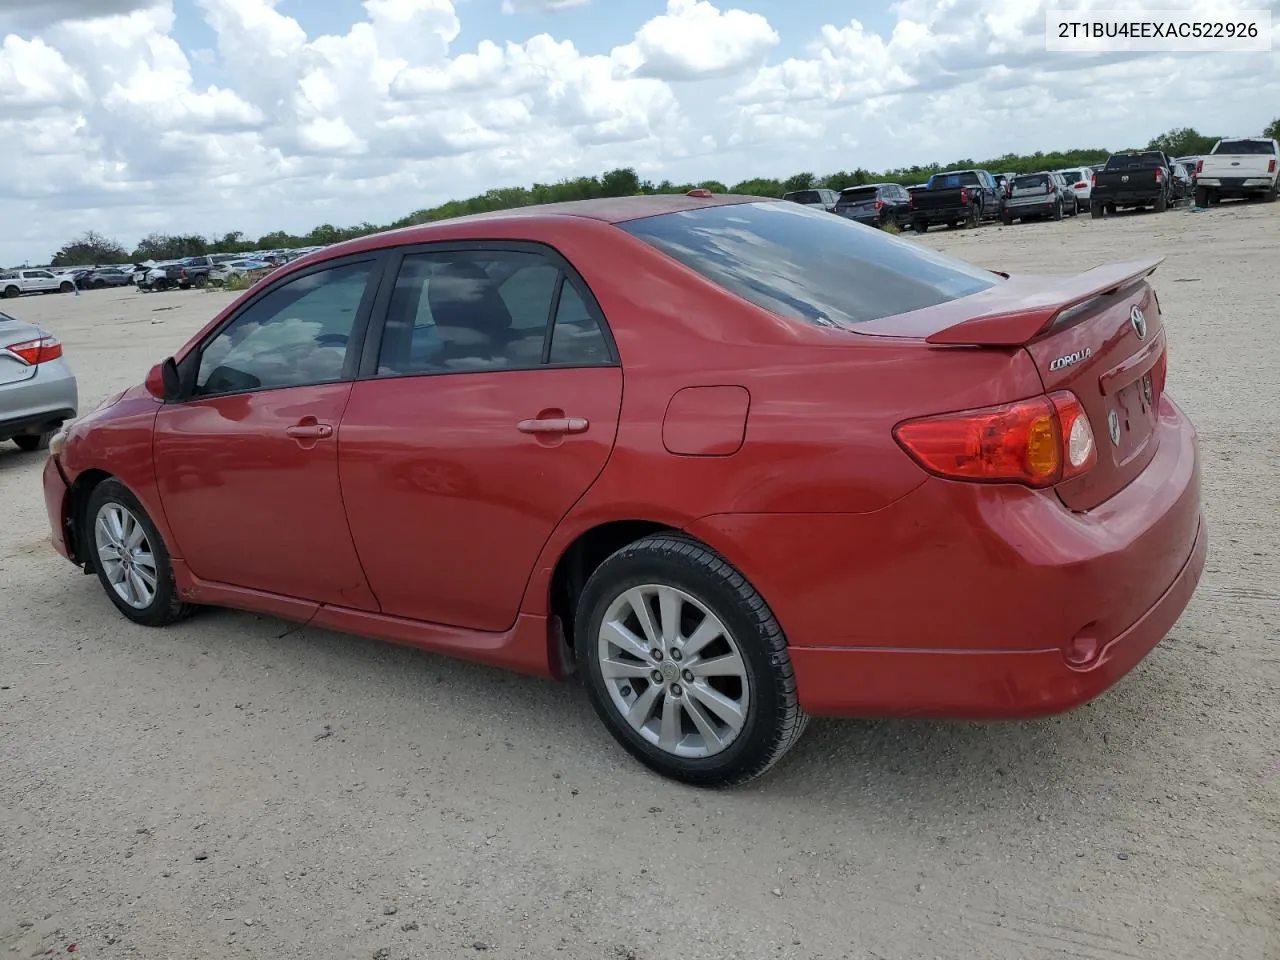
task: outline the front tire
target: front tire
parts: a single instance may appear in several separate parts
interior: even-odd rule
[[[125,617],[140,625],[158,627],[173,623],[188,615],[192,608],[179,597],[168,552],[154,524],[139,501],[122,482],[108,478],[93,489],[86,511],[85,549],[107,595]]]
[[[593,708],[617,741],[639,761],[664,777],[699,786],[728,786],[744,783],[765,773],[795,744],[808,723],[801,707],[784,634],[765,601],[736,569],[712,550],[683,536],[658,534],[626,546],[605,560],[587,581],[578,608],[575,650]]]

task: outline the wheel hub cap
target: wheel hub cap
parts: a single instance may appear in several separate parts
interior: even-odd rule
[[[110,586],[123,601],[135,609],[145,609],[154,601],[158,584],[156,560],[144,528],[139,520],[128,508],[118,503],[106,503],[99,511],[94,524],[95,545],[101,568]]]

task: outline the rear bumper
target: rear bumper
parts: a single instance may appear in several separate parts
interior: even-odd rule
[[[802,704],[808,713],[819,716],[884,715],[979,719],[1015,719],[1045,716],[1070,710],[1097,697],[1125,676],[1168,634],[1189,602],[1201,577],[1207,554],[1207,534],[1202,520],[1198,526],[1192,553],[1171,586],[1137,622],[1104,645],[1097,659],[1086,668],[1073,667],[1060,649],[1029,651],[828,649],[798,648],[790,650]],[[851,702],[850,689],[857,684],[856,702]]]
[[[39,434],[75,416],[78,403],[77,381],[64,360],[59,359],[38,365],[34,376],[29,379],[0,387],[0,441],[26,433]]]
[[[1137,664],[1175,623],[1199,582],[1208,540],[1201,513],[1198,444],[1194,427],[1168,396],[1160,399],[1159,446],[1147,468],[1125,488],[1087,514],[1069,511],[1055,495],[1014,486],[970,484],[931,479],[891,505],[866,514],[729,515],[705,518],[689,530],[728,556],[766,598],[787,635],[802,704],[811,714],[834,716],[898,715],[982,718],[1037,716],[1068,710],[1095,697]]]
[[[916,222],[923,222],[931,224],[956,222],[966,220],[971,214],[971,205],[959,206],[924,210],[914,209],[911,213],[911,221]]]
[[[1049,214],[1055,211],[1059,202],[1058,197],[1041,201],[1018,203],[1006,202],[1004,215],[1015,220],[1022,216],[1033,216]]]
[[[1110,191],[1092,196],[1091,201],[1105,205],[1129,206],[1144,205],[1154,205],[1161,195],[1160,191],[1148,189],[1136,191]]]

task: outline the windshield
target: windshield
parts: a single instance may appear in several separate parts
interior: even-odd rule
[[[962,172],[960,173],[953,173],[937,174],[931,177],[928,183],[930,189],[946,189],[967,186],[980,186],[980,179],[975,172]]]
[[[1258,140],[1238,140],[1234,141],[1222,141],[1213,152],[1219,155],[1225,154],[1234,155],[1275,155],[1275,147],[1270,141]]]
[[[822,325],[851,325],[940,304],[985,290],[1000,282],[993,273],[927,248],[832,215],[776,201],[706,207],[624,222],[618,226],[751,303],[776,314]]]

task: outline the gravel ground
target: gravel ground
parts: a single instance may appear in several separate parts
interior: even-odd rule
[[[1280,577],[1278,269],[1280,207],[1255,205],[930,234],[923,241],[991,268],[1062,273],[1146,253],[1168,256],[1155,278],[1171,336],[1170,388],[1201,428],[1211,556],[1198,594],[1170,637],[1117,688],[1073,714],[1038,722],[996,725],[913,722],[819,722],[771,776],[737,792],[700,792],[661,781],[628,760],[592,716],[581,690],[241,613],[211,611],[166,632],[133,627],[115,613],[94,579],[81,576],[48,547],[38,457],[0,448],[0,957],[73,952],[91,957],[524,958],[983,958],[1273,959],[1280,956]],[[135,381],[226,301],[227,294],[108,292],[7,302],[3,309],[45,323],[63,339],[81,381],[83,407]]]

